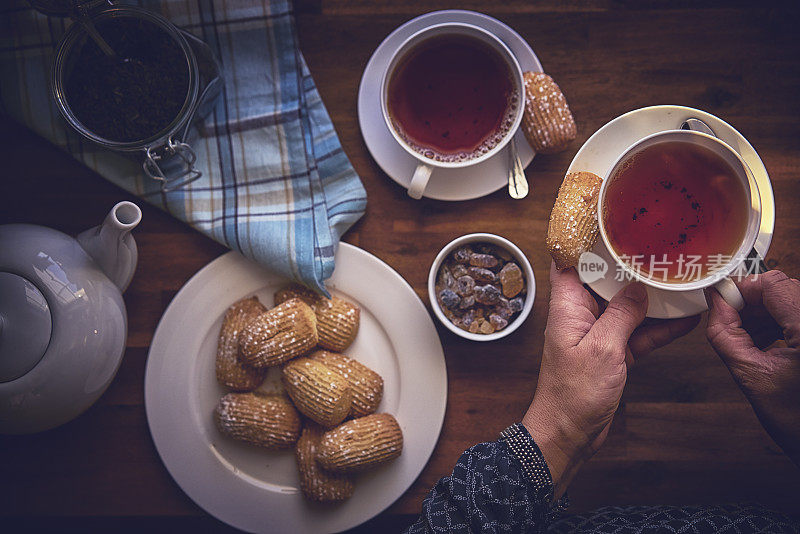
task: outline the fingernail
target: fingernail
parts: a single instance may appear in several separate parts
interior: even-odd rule
[[[624,291],[625,296],[639,303],[644,302],[647,297],[647,293],[644,285],[640,282],[632,282],[626,287]]]

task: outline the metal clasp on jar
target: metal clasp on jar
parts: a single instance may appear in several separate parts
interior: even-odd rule
[[[194,165],[197,159],[195,153],[189,144],[168,137],[166,144],[158,147],[150,146],[145,149],[146,156],[142,166],[148,177],[161,182],[161,190],[166,193],[182,187],[200,178],[203,174]],[[172,161],[173,156],[182,167],[176,170],[172,169],[166,170],[159,165],[159,161],[163,162]],[[164,154],[158,154],[158,149],[162,149]],[[165,159],[166,155],[170,160]]]

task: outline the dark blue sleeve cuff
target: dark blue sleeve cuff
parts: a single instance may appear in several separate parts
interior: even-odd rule
[[[543,454],[525,426],[519,423],[515,423],[501,432],[499,441],[503,442],[507,445],[512,456],[519,464],[524,477],[534,488],[537,499],[544,503],[552,503],[551,512],[558,513],[566,509],[570,503],[565,493],[557,502],[553,503],[554,491],[554,486],[551,475]]]

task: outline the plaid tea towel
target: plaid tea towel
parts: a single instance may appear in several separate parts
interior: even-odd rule
[[[213,111],[192,132],[187,140],[194,150],[202,177],[183,188],[162,194],[159,183],[143,175],[140,156],[136,159],[99,147],[72,131],[60,115],[49,92],[48,82],[53,53],[71,20],[41,15],[21,0],[14,0],[0,7],[0,96],[5,112],[65,150],[114,183],[183,220],[210,237],[256,261],[271,270],[325,293],[324,282],[333,272],[335,253],[340,237],[366,210],[366,192],[342,148],[298,46],[291,5],[287,0],[270,0],[262,2],[195,0],[143,0],[135,4],[158,13],[207,43],[221,62],[225,83]]]

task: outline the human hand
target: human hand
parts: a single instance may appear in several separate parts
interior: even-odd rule
[[[737,283],[746,303],[741,316],[735,309],[729,306],[715,290],[706,291],[710,309],[707,328],[707,337],[748,399],[764,428],[796,465],[800,466],[800,281],[788,278],[783,272],[773,270]],[[764,338],[764,332],[774,330],[776,325],[782,331],[785,343],[781,342],[767,350],[761,350],[766,343],[775,339]]]
[[[551,295],[539,379],[533,401],[522,421],[542,451],[554,481],[556,499],[562,494],[581,465],[597,451],[604,441],[620,401],[627,374],[627,366],[636,359],[691,331],[699,321],[699,316],[640,326],[647,310],[647,293],[642,283],[632,283],[615,295],[601,315],[598,304],[579,279],[575,269],[559,271],[551,264]]]

